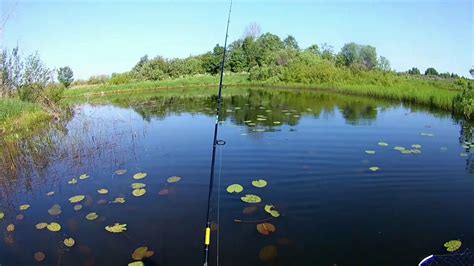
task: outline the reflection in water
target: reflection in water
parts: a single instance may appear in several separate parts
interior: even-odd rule
[[[473,247],[474,237],[471,230],[474,217],[465,211],[473,208],[473,202],[465,200],[471,196],[474,182],[466,167],[471,170],[470,149],[460,147],[472,142],[472,127],[463,120],[454,120],[447,114],[412,105],[404,106],[394,102],[299,90],[240,89],[225,92],[220,136],[227,141],[222,162],[222,193],[220,225],[221,233],[220,257],[222,265],[412,265],[428,254],[444,252],[441,244],[451,239],[462,239],[464,247]],[[210,91],[199,96],[184,94],[180,97],[157,93],[125,95],[96,99],[102,103],[97,105],[84,104],[77,108],[71,120],[50,129],[45,133],[19,143],[3,143],[0,158],[1,192],[0,211],[5,212],[5,217],[0,223],[2,228],[11,223],[18,228],[13,232],[3,231],[3,242],[0,238],[0,265],[32,265],[34,252],[43,251],[46,255],[45,265],[125,265],[131,261],[131,254],[139,247],[147,245],[155,254],[145,260],[152,265],[195,265],[201,262],[202,228],[209,170],[210,145],[216,98]],[[282,216],[271,220],[276,229],[270,236],[262,236],[251,221],[266,221],[269,214],[264,211],[265,204],[273,204]],[[240,200],[241,194],[228,194],[224,188],[233,183],[242,184],[245,194],[256,194],[262,198],[261,203],[250,206]],[[41,222],[59,222],[63,227],[59,233],[36,230],[35,225]],[[403,155],[392,148],[397,145],[408,147],[419,143],[421,154]],[[125,234],[109,234],[104,228],[115,223],[128,224]],[[146,194],[134,197],[130,185],[135,182],[145,183]],[[68,199],[75,195],[85,195],[81,210],[74,210]],[[269,183],[264,189],[251,186],[252,179],[266,179]],[[75,238],[76,246],[67,249],[62,243],[65,237]],[[56,204],[61,206],[61,214],[52,216],[47,212]],[[169,176],[182,176],[181,180],[174,184],[166,181]],[[95,211],[99,218],[89,222],[84,216]],[[137,181],[132,176],[139,172],[148,173],[146,177]],[[18,211],[20,204],[32,204],[28,211]],[[378,166],[381,170],[375,173],[368,171],[370,166]],[[378,141],[389,142],[389,147],[377,146]],[[113,174],[118,169],[128,170],[124,175]],[[91,177],[81,180],[77,177],[86,173]],[[79,179],[77,184],[67,184],[73,178]],[[423,132],[433,133],[433,137],[419,135]],[[125,203],[113,202],[118,197],[123,198]],[[364,150],[375,150],[376,154],[366,154]],[[101,189],[108,189],[108,194],[97,193]],[[461,151],[469,154],[466,158],[460,156]],[[56,192],[51,196],[45,196],[50,191]]]

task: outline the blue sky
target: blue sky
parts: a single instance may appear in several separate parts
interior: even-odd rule
[[[217,43],[223,43],[228,1],[116,1],[109,0],[89,1],[70,0],[66,1],[20,0],[0,0],[1,18],[13,10],[1,35],[1,46],[10,48],[18,44],[24,55],[38,50],[42,58],[49,67],[71,66],[77,78],[87,78],[91,75],[128,71],[145,53],[151,56],[184,57],[209,51]],[[315,43],[320,44],[325,42],[334,46],[335,51],[339,51],[343,44],[352,41],[362,44],[369,44],[376,47],[378,54],[387,57],[395,70],[404,71],[414,66],[423,71],[431,65],[442,72],[447,71],[469,76],[468,70],[474,65],[473,38],[473,18],[474,8],[471,0],[418,1],[412,0],[373,1],[368,0],[352,1],[324,1],[264,0],[243,1],[235,0],[230,27],[230,41],[242,37],[245,27],[251,23],[259,24],[263,32],[272,32],[283,38],[289,34],[294,35],[302,48]]]

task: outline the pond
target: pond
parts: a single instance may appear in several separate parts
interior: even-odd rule
[[[218,147],[215,190],[212,205],[213,233],[212,238],[211,265],[216,265],[216,254],[221,265],[415,265],[427,255],[448,253],[443,246],[446,241],[459,239],[463,242],[460,251],[474,248],[473,211],[474,172],[471,159],[472,131],[468,123],[445,113],[400,103],[307,91],[232,88],[225,92],[218,137],[227,143]],[[73,117],[59,125],[20,143],[3,143],[1,151],[0,210],[5,215],[1,220],[0,265],[36,265],[34,254],[40,251],[46,255],[42,265],[125,265],[133,261],[132,254],[138,247],[146,247],[154,253],[139,253],[146,265],[202,265],[204,229],[209,178],[215,102],[214,89],[194,96],[189,88],[176,97],[162,92],[115,96],[76,102]],[[276,230],[265,235],[257,231],[257,223],[271,223]],[[104,227],[126,223],[126,232],[110,233]],[[247,194],[259,195],[261,203],[246,203],[240,199]],[[242,193],[227,193],[230,184],[243,185]],[[273,205],[280,216],[274,217],[264,210],[264,205]],[[264,179],[268,185],[261,188],[252,185],[252,181]],[[68,248],[62,241],[72,237],[76,243]],[[145,190],[131,188],[133,183],[142,183]],[[36,229],[38,223],[47,223],[50,228]],[[16,227],[11,233],[5,230],[10,223]],[[51,223],[58,223],[62,229],[56,231]],[[26,210],[20,210],[21,205],[30,205]]]

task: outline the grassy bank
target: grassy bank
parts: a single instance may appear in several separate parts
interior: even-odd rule
[[[39,104],[26,102],[16,99],[0,99],[0,136],[3,138],[18,138],[29,134],[42,127],[41,125],[49,122],[51,118],[51,115],[44,111],[42,107]]]
[[[231,74],[225,76],[225,84],[228,86],[248,86],[269,87],[302,88],[333,92],[358,96],[366,96],[399,101],[410,103],[414,103],[456,112],[453,108],[453,102],[456,96],[460,94],[461,90],[456,89],[451,86],[444,86],[443,82],[411,79],[400,80],[395,83],[386,86],[367,84],[358,84],[360,85],[331,83],[321,84],[309,84],[257,81],[248,81],[248,74]],[[110,85],[106,84],[93,87],[83,88],[74,88],[67,91],[64,96],[71,98],[88,96],[89,97],[96,97],[102,95],[110,95],[122,93],[141,92],[156,90],[165,90],[170,94],[178,94],[185,93],[179,88],[194,87],[212,87],[216,88],[220,77],[206,75],[180,79],[151,82],[141,82],[118,85]],[[190,94],[190,90],[186,90],[186,94]]]

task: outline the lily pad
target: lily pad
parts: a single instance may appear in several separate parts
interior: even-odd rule
[[[146,184],[142,183],[132,183],[131,188],[134,189],[138,189],[146,187]]]
[[[15,231],[15,225],[13,224],[9,224],[6,229],[8,232],[12,232]]]
[[[142,196],[146,193],[146,189],[142,188],[140,189],[135,189],[132,191],[132,195],[136,197],[138,197]]]
[[[112,233],[122,233],[122,232],[127,230],[127,227],[126,229],[127,224],[123,224],[115,223],[114,225],[110,225],[105,227],[105,230]]]
[[[51,196],[55,194],[55,192],[53,191],[51,191],[45,194],[48,196]]]
[[[41,223],[39,223],[35,225],[35,226],[37,230],[41,230],[46,228],[48,224],[43,222]]]
[[[168,183],[175,183],[180,181],[181,179],[181,177],[177,176],[171,176],[173,177],[169,177],[167,180]]]
[[[141,260],[145,258],[147,258],[153,256],[154,252],[150,250],[148,250],[148,247],[144,246],[136,249],[135,250],[132,254],[131,257],[135,260]]]
[[[121,197],[116,197],[114,201],[111,202],[115,203],[119,203],[121,204],[125,203],[125,198]]]
[[[26,210],[30,208],[30,205],[26,204],[22,205],[20,205],[19,208],[19,210]]]
[[[275,217],[275,218],[280,216],[280,213],[276,210],[275,210],[273,205],[265,205],[264,210],[272,216]]]
[[[98,193],[103,195],[108,194],[109,191],[107,189],[103,188],[101,189],[100,189],[97,191]]]
[[[34,255],[34,257],[35,261],[40,262],[42,262],[46,257],[46,255],[42,252],[38,251],[40,252],[36,252]]]
[[[243,191],[243,187],[241,185],[237,184],[233,184],[229,186],[228,186],[226,190],[227,190],[228,193],[239,193]]]
[[[372,155],[376,153],[374,150],[366,150],[365,153],[370,154]]]
[[[83,174],[80,176],[79,177],[80,180],[84,180],[90,177],[88,176],[90,175],[84,174]]]
[[[62,213],[61,206],[58,204],[54,204],[48,211],[49,214],[53,216],[56,216],[61,214]]]
[[[399,151],[403,154],[410,154],[413,152],[411,150],[403,149],[405,150],[401,150]]]
[[[129,263],[128,262],[128,266],[144,266],[145,264],[141,261],[137,261]]]
[[[48,223],[47,228],[48,230],[54,232],[60,231],[61,229],[61,225],[57,223],[53,222],[49,224]]]
[[[369,170],[373,172],[375,172],[379,170],[380,170],[380,168],[375,166],[374,167],[370,167]]]
[[[120,170],[116,170],[115,173],[115,174],[119,175],[123,175],[127,173],[127,170],[123,169],[118,169]]]
[[[252,181],[252,185],[255,187],[259,188],[263,188],[263,187],[267,186],[267,181],[263,180],[264,179],[258,179],[260,180],[256,180]]]
[[[93,212],[90,213],[85,216],[85,217],[87,220],[92,221],[97,219],[98,217],[97,213]]]
[[[385,142],[378,142],[378,145],[384,147],[390,146],[389,145],[389,144]]]
[[[72,179],[68,181],[68,185],[69,184],[73,185],[77,183],[77,179],[73,178]]]
[[[448,252],[453,252],[457,250],[461,247],[462,243],[460,240],[452,240],[445,243],[444,246]]]
[[[70,247],[74,246],[75,242],[76,241],[72,238],[65,238],[63,242],[65,246]]]
[[[85,199],[85,196],[83,195],[78,195],[74,196],[70,198],[69,199],[70,202],[73,203],[77,203]]]
[[[243,197],[241,197],[241,200],[247,203],[257,203],[261,202],[261,198],[259,196],[251,194],[248,194]]]
[[[399,146],[395,146],[394,149],[400,151],[405,150],[405,147]]]
[[[83,206],[80,204],[75,205],[73,208],[76,212],[77,211],[81,210]]]
[[[4,218],[5,214],[2,212],[0,212],[0,220]]]
[[[256,225],[257,231],[263,235],[268,235],[276,231],[276,227],[273,224],[269,223],[261,223]]]
[[[145,178],[147,175],[146,173],[136,173],[135,175],[134,173],[133,179],[137,180]]]

